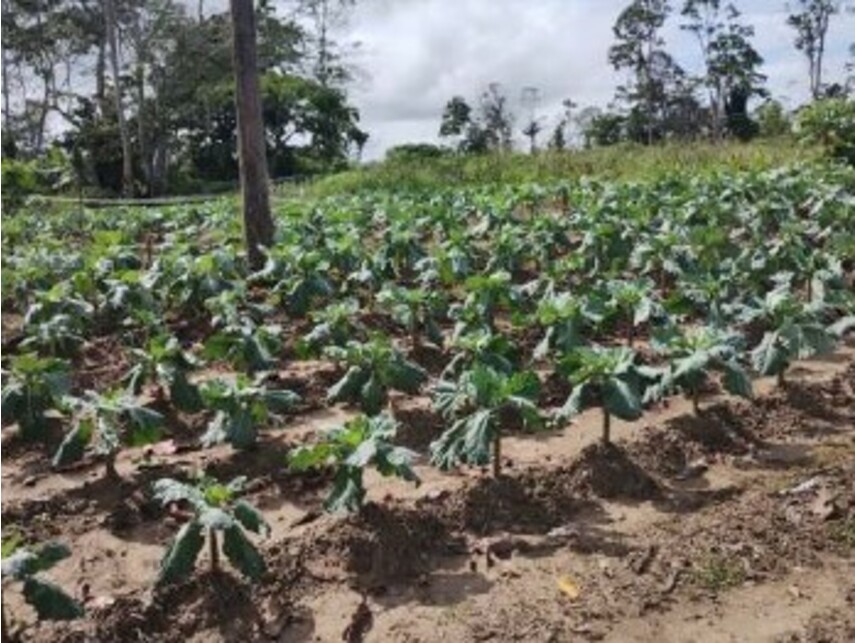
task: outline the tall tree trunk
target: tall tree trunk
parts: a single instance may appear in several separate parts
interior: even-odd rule
[[[51,89],[50,72],[44,70],[42,78],[44,85],[44,90],[42,102],[39,111],[39,117],[37,127],[35,149],[38,155],[43,151],[47,118],[49,107]]]
[[[122,191],[124,196],[131,196],[133,192],[133,168],[131,152],[130,138],[123,108],[120,78],[118,39],[116,31],[117,23],[114,0],[104,0],[106,34],[110,51],[110,60],[114,86],[114,98],[122,150],[123,162]]]
[[[273,241],[274,225],[270,211],[268,177],[263,120],[258,77],[256,41],[256,19],[253,0],[230,0],[233,35],[233,55],[236,83],[236,106],[238,130],[239,164],[241,183],[245,236],[249,263],[252,269],[261,269],[265,259],[262,247],[269,247]]]
[[[8,68],[9,64],[6,47],[2,47],[2,65],[3,119],[3,127],[8,129],[11,115],[10,106],[10,89],[9,84],[10,80]]]
[[[97,53],[95,74],[96,78],[96,100],[100,111],[100,115],[104,117],[106,113],[106,46],[105,37],[101,36],[99,40]]]
[[[140,162],[146,187],[146,194],[151,196],[152,188],[152,169],[151,157],[148,147],[148,137],[146,129],[145,106],[145,68],[143,63],[138,61],[137,67],[135,72],[137,88],[137,100],[138,104],[137,115],[138,142]]]

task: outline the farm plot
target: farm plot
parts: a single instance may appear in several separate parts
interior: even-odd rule
[[[247,271],[237,216],[228,202],[184,208],[21,213],[3,222],[3,519],[4,629],[23,640],[321,640],[629,640],[674,640],[695,622],[714,624],[710,641],[753,633],[753,640],[840,640],[853,635],[853,349],[854,170],[830,166],[805,166],[762,172],[729,172],[646,183],[573,182],[414,193],[377,193],[283,206],[278,213],[279,236],[262,271]]]

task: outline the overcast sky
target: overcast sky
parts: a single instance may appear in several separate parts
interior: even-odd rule
[[[360,109],[363,127],[371,134],[364,158],[378,158],[390,145],[417,141],[436,142],[440,116],[445,102],[457,93],[472,101],[489,82],[500,82],[517,110],[522,87],[536,86],[541,92],[540,112],[549,128],[557,120],[563,98],[570,98],[579,105],[604,105],[613,98],[615,87],[622,79],[607,63],[607,50],[613,41],[612,24],[628,0],[359,0],[349,23],[339,36],[344,41],[358,41],[361,45],[352,59],[364,73],[350,90],[352,100]],[[766,61],[762,70],[768,77],[768,88],[773,96],[793,106],[807,98],[807,64],[793,46],[793,31],[785,25],[787,0],[733,0],[747,21],[756,28],[755,46]],[[849,11],[833,18],[829,33],[825,80],[842,81],[845,63],[851,59],[850,47],[854,39],[854,17]],[[669,51],[687,71],[698,70],[700,60],[695,40],[678,28],[679,16],[673,15],[665,31]]]

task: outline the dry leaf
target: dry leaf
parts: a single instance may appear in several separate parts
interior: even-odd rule
[[[580,587],[568,576],[562,576],[557,579],[557,587],[572,600],[576,600],[580,595]]]

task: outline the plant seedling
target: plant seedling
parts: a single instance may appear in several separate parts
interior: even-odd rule
[[[373,467],[384,477],[394,476],[419,485],[420,481],[411,466],[416,454],[408,449],[394,445],[392,441],[399,425],[388,413],[370,417],[361,415],[349,421],[345,425],[333,429],[313,445],[299,447],[288,455],[288,467],[295,471],[304,471],[309,469],[330,466],[335,468],[334,486],[324,503],[325,509],[330,512],[345,511],[359,511],[363,504],[366,492],[363,482],[363,475],[366,468]]]
[[[136,398],[121,389],[102,395],[89,390],[83,399],[73,398],[71,404],[77,407],[78,417],[73,428],[67,433],[54,455],[53,462],[54,467],[65,466],[81,459],[88,445],[95,439],[95,451],[104,458],[108,478],[115,479],[119,477],[115,467],[116,456],[123,444],[134,447],[157,442],[162,436],[163,415],[140,404]]]
[[[40,358],[34,353],[26,353],[10,357],[10,370],[3,373],[4,379],[8,378],[3,387],[2,396],[2,423],[17,422],[22,436],[26,440],[36,440],[44,437],[48,421],[46,412],[63,407],[63,397],[70,389],[69,367],[67,362],[56,358]]]
[[[154,482],[154,497],[166,507],[173,503],[186,503],[193,513],[192,518],[181,528],[168,548],[161,562],[157,583],[161,584],[184,580],[191,575],[207,535],[211,568],[215,572],[219,569],[221,552],[240,573],[252,581],[260,580],[265,571],[264,559],[245,534],[245,530],[264,536],[269,535],[270,528],[261,513],[249,503],[237,497],[243,489],[247,478],[239,477],[224,485],[211,478],[202,476],[193,485],[167,478]],[[222,547],[217,536],[222,533]]]
[[[205,407],[216,411],[214,418],[209,422],[207,430],[202,439],[203,446],[207,446],[227,442],[235,448],[244,449],[256,446],[258,427],[266,424],[271,415],[285,412],[293,408],[301,399],[297,394],[289,390],[277,390],[267,389],[263,384],[264,374],[253,380],[242,374],[238,374],[234,380],[216,379],[205,381],[200,388]]]
[[[19,538],[9,538],[2,541],[2,578],[4,582],[23,582],[22,592],[25,601],[34,608],[39,620],[72,620],[84,615],[83,607],[60,587],[39,577],[38,574],[51,568],[60,561],[70,556],[71,552],[65,545],[51,542],[32,548],[22,547]],[[4,604],[2,608],[2,631],[3,641],[12,641],[13,639],[7,623]]]
[[[327,399],[331,402],[356,402],[367,415],[379,414],[388,400],[388,390],[393,389],[412,394],[416,393],[428,377],[426,372],[418,365],[408,360],[392,344],[388,338],[376,336],[367,343],[350,342],[344,347],[329,347],[326,352],[328,356],[349,366],[344,376],[328,390]]]
[[[729,332],[710,327],[696,327],[682,333],[675,330],[654,340],[653,345],[667,355],[670,361],[669,368],[664,373],[658,386],[660,395],[675,389],[686,391],[691,397],[694,413],[699,415],[699,394],[709,371],[719,371],[723,376],[723,386],[729,393],[747,398],[752,398],[752,383],[740,361],[741,336],[733,332]]]
[[[471,370],[464,371],[456,381],[442,381],[434,388],[434,406],[452,424],[431,446],[432,462],[442,469],[449,469],[462,462],[478,465],[484,465],[493,462],[493,475],[499,478],[501,471],[501,456],[502,418],[507,410],[515,411],[527,428],[536,428],[542,425],[542,419],[533,400],[538,393],[539,383],[537,376],[532,371],[508,374],[497,371],[485,365],[478,364]]]
[[[585,394],[591,392],[602,408],[602,443],[610,444],[610,418],[614,416],[630,421],[637,419],[642,415],[643,401],[643,388],[646,382],[654,380],[661,375],[656,370],[635,365],[636,353],[628,347],[614,348],[595,347],[574,350],[561,361],[560,370],[566,373],[573,387],[572,391],[564,405],[556,413],[556,420],[563,421],[582,412]]]

